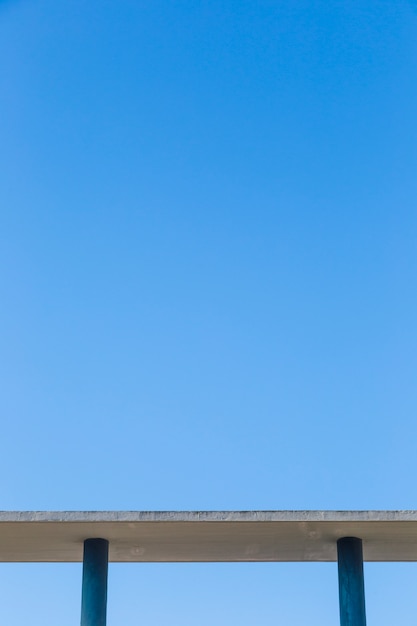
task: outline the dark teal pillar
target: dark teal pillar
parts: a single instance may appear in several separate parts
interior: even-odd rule
[[[361,539],[353,537],[344,537],[337,541],[339,587],[340,626],[366,626],[365,602],[363,560],[362,543]]]
[[[106,626],[107,590],[108,556],[108,541],[100,538],[85,539],[84,546],[83,566],[82,593],[81,626]]]

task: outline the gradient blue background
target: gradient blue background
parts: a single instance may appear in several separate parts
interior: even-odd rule
[[[402,1],[274,0],[84,1],[0,1],[0,319],[1,509],[416,509],[417,361],[417,3]],[[277,624],[330,626],[338,622],[336,565],[281,564],[214,565],[113,565],[110,572],[109,624]],[[68,626],[79,622],[81,569],[78,565],[1,565],[0,623]],[[416,624],[417,565],[366,565],[369,624]]]

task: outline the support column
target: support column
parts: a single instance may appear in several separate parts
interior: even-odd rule
[[[363,563],[362,540],[354,537],[345,537],[337,540],[339,591],[340,621],[341,626],[366,626],[365,601],[364,582]]]
[[[108,541],[100,538],[93,538],[85,540],[84,545],[83,567],[82,590],[81,626],[106,626],[107,584],[108,560]]]

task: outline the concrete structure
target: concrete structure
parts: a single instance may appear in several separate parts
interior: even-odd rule
[[[248,512],[0,512],[0,562],[81,562],[83,558],[83,541],[88,538],[100,537],[109,540],[109,561],[114,562],[198,562],[281,561],[337,561],[337,540],[342,537],[355,536],[363,540],[364,560],[369,561],[417,561],[417,511],[252,511]]]
[[[365,607],[362,558],[369,561],[417,561],[417,511],[259,511],[237,512],[0,512],[0,562],[83,562],[82,626],[106,626],[107,560],[114,562],[182,562],[339,561],[340,612],[341,626],[365,626]]]

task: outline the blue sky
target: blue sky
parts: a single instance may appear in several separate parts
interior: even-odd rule
[[[0,460],[1,509],[416,509],[417,233],[416,191],[417,137],[417,3],[402,1],[268,0],[149,2],[19,0],[0,2],[0,263],[0,318],[2,449]],[[137,597],[126,614],[121,592],[145,585],[150,621],[157,605],[159,622],[179,623],[253,623],[262,603],[264,623],[276,623],[277,613],[290,624],[333,624],[338,617],[334,566],[163,566],[113,567],[113,599],[109,606],[109,623],[135,624],[144,608]],[[12,626],[26,621],[21,596],[24,576],[41,625],[58,623],[44,588],[54,585],[57,607],[67,602],[61,625],[78,620],[79,566],[1,566],[5,599],[0,620]],[[367,566],[369,611],[377,623],[410,622],[413,609],[404,597],[414,565]],[[171,600],[160,603],[158,576]],[[389,607],[376,607],[386,585]],[[197,586],[195,572],[214,595]],[[300,604],[300,589],[310,597]],[[185,592],[193,585],[193,602]]]

